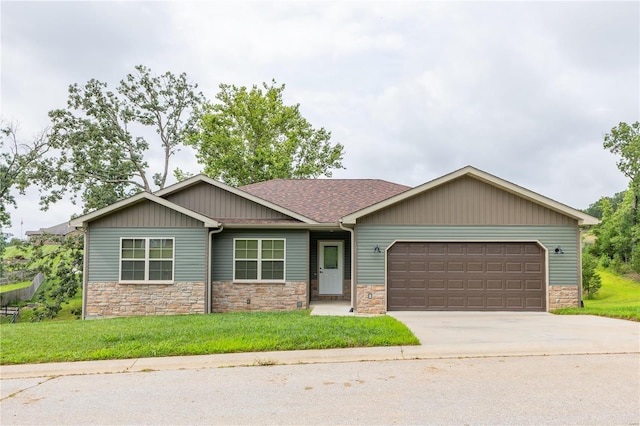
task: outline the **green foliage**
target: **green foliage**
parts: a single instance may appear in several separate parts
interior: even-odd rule
[[[23,241],[6,249],[3,260],[9,260],[8,271],[15,271],[20,270],[25,271],[42,272],[48,280],[42,284],[34,298],[39,304],[29,316],[32,321],[40,321],[54,318],[62,311],[63,305],[73,298],[81,288],[82,280],[83,256],[83,236],[56,237],[51,235],[43,235],[40,239],[33,241]],[[45,240],[54,244],[44,244]],[[19,258],[22,261],[11,261]]]
[[[603,266],[610,266],[620,273],[626,268],[634,268],[635,272],[640,272],[640,263],[638,259],[640,255],[640,223],[635,223],[633,218],[635,213],[633,209],[634,198],[633,191],[629,190],[624,192],[624,197],[615,212],[607,199],[603,198],[600,204],[602,208],[602,219],[600,224],[595,226],[593,232],[597,238],[594,244],[589,247],[589,253],[599,258]],[[604,256],[610,261],[603,261]]]
[[[634,195],[637,195],[640,188],[640,122],[636,122],[631,125],[621,122],[616,127],[612,128],[611,132],[604,137],[604,147],[613,153],[621,156],[617,164],[620,171],[631,180]]]
[[[205,166],[203,173],[232,185],[237,186],[278,178],[312,178],[324,175],[331,178],[332,169],[342,168],[343,146],[338,143],[334,145],[330,144],[331,133],[323,128],[316,129],[301,115],[298,104],[290,106],[285,105],[282,96],[285,85],[277,86],[274,80],[270,85],[263,83],[261,88],[255,85],[250,89],[222,83],[216,97],[219,102],[208,106],[200,121],[198,130],[188,142],[195,147],[198,161]]]
[[[592,299],[596,294],[602,285],[600,277],[596,272],[596,269],[598,265],[598,260],[593,256],[586,252],[582,254],[582,288],[586,299]]]
[[[590,206],[588,210],[595,214],[601,213],[601,223],[593,229],[597,238],[596,243],[588,251],[599,258],[602,265],[607,264],[616,271],[621,272],[628,270],[640,272],[640,210],[639,206],[640,198],[640,122],[636,122],[631,125],[621,122],[605,135],[603,147],[620,156],[617,165],[620,171],[630,179],[628,190],[623,193],[622,200],[618,202],[620,194],[616,194],[613,198],[603,198]]]
[[[83,236],[68,236],[59,240],[60,244],[56,250],[45,254],[41,243],[34,243],[34,258],[40,260],[40,269],[52,284],[48,287],[48,291],[41,292],[38,296],[39,305],[34,309],[31,321],[40,321],[55,318],[62,309],[62,305],[72,299],[82,287],[83,255]],[[47,237],[50,241],[53,237]]]
[[[49,142],[57,155],[42,162],[33,178],[39,183],[42,192],[41,203],[45,209],[68,193],[72,201],[76,202],[77,194],[81,194],[85,211],[102,207],[140,191],[152,192],[152,184],[163,189],[168,175],[170,159],[179,148],[185,134],[191,132],[196,120],[195,111],[205,102],[202,94],[194,92],[198,85],[189,83],[184,73],[177,76],[169,72],[159,76],[152,75],[149,68],[141,65],[135,67],[136,73],[127,75],[120,83],[114,92],[108,90],[107,84],[92,78],[83,87],[76,84],[70,85],[67,108],[48,112],[53,124]],[[146,156],[149,150],[163,153],[164,163],[160,170],[152,174]],[[157,138],[150,142],[145,135],[149,128],[155,130]]]
[[[588,214],[601,220],[603,216],[604,203],[607,202],[610,208],[614,211],[616,211],[623,200],[626,193],[626,191],[622,191],[617,193],[612,197],[603,197],[599,200],[591,204],[588,208],[582,211]]]
[[[16,207],[16,201],[11,192],[14,188],[24,195],[24,190],[31,184],[30,179],[32,169],[36,164],[49,149],[47,133],[43,132],[30,143],[19,141],[17,134],[17,125],[13,123],[2,123],[0,125],[0,233],[3,226],[10,226],[10,215],[7,209],[10,205]],[[0,254],[4,245],[3,243],[0,247]],[[1,240],[4,244],[4,233]]]
[[[411,345],[419,344],[418,340],[404,324],[388,316],[368,317],[348,317],[310,316],[308,311],[291,311],[287,312],[268,312],[123,318],[87,321],[67,321],[2,325],[0,329],[0,364],[9,364],[169,356],[240,352],[382,346]]]

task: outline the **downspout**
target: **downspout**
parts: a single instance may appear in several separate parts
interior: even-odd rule
[[[356,251],[355,242],[355,234],[354,229],[350,228],[344,226],[341,220],[339,222],[340,229],[350,232],[351,236],[351,312],[355,313],[356,309],[356,290],[355,261],[355,255]]]
[[[86,301],[87,293],[88,271],[88,234],[86,228],[75,228],[83,234],[83,267],[82,300],[82,319],[85,320],[86,318]]]
[[[222,224],[221,224],[219,229],[210,231],[208,234],[208,252],[207,267],[206,290],[206,308],[205,313],[207,314],[211,313],[211,298],[212,288],[211,290],[212,283],[211,279],[212,269],[212,262],[213,234],[216,234],[222,232],[224,228]]]

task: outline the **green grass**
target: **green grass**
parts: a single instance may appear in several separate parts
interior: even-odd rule
[[[420,343],[404,324],[388,316],[368,317],[345,317],[311,316],[308,310],[287,312],[241,313],[121,318],[84,321],[69,321],[9,324],[0,325],[0,364],[40,363],[66,361],[95,360],[206,354],[356,347],[411,345]]]
[[[23,288],[28,287],[32,284],[32,281],[21,281],[23,282],[19,282],[11,284],[0,286],[0,293],[4,293],[10,291]]]
[[[607,270],[598,270],[602,282],[602,286],[594,298],[584,300],[585,308],[566,308],[553,311],[553,313],[560,314],[575,314],[596,315],[631,320],[636,321],[640,321],[640,283],[636,281],[619,276]]]

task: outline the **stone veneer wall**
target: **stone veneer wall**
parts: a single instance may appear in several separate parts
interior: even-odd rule
[[[357,285],[356,290],[356,314],[373,314],[377,315],[386,313],[385,296],[385,285]],[[369,294],[371,294],[371,299],[369,299]]]
[[[111,282],[91,282],[87,284],[85,318],[163,315],[205,313],[205,282],[180,282],[172,284],[122,284]]]
[[[279,283],[240,283],[216,281],[212,283],[212,311],[217,313],[243,311],[281,311],[303,309],[308,309],[307,288],[307,281]]]
[[[332,301],[336,300],[345,301],[351,301],[351,280],[343,280],[343,295],[319,295],[319,281],[316,279],[312,279],[310,283],[311,291],[311,301]]]
[[[551,310],[568,307],[579,307],[580,305],[579,295],[577,286],[549,286],[549,305],[548,309]]]

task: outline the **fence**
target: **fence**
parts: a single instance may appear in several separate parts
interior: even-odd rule
[[[0,321],[4,323],[5,322],[4,318],[8,318],[8,322],[13,323],[17,322],[17,320],[20,314],[20,308],[18,307],[11,307],[5,306],[0,308]]]
[[[9,291],[4,293],[0,293],[1,305],[5,306],[9,304],[13,304],[22,301],[31,299],[45,279],[44,274],[38,273],[34,278],[30,286],[19,289]]]
[[[26,270],[22,270],[12,271],[4,271],[3,277],[0,277],[0,285],[10,284],[15,282],[24,281],[32,279],[36,276],[37,272],[30,270]]]

